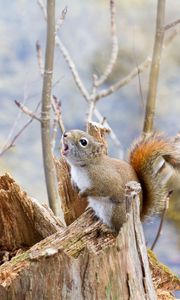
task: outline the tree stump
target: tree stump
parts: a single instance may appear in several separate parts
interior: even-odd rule
[[[59,190],[66,223],[69,227],[64,227],[58,218],[54,216],[50,209],[37,203],[34,199],[27,196],[9,175],[0,176],[0,296],[0,300],[84,300],[102,300],[106,299],[131,300],[150,300],[159,299],[163,300],[172,298],[170,291],[180,288],[180,280],[166,270],[150,255],[151,273],[150,271],[146,247],[139,215],[139,184],[128,182],[124,199],[127,213],[126,220],[121,229],[118,236],[114,236],[112,232],[95,217],[93,211],[87,208],[87,201],[78,197],[77,193],[71,186],[68,165],[62,160],[55,160],[59,181]],[[102,139],[105,133],[101,133],[98,138]]]
[[[27,241],[26,235],[22,235],[20,243],[15,244],[12,237],[12,242],[7,244],[6,251],[15,251],[17,247],[30,246],[29,249],[18,255],[18,254],[9,261],[2,264],[0,268],[0,299],[4,300],[7,299],[34,299],[32,300],[48,299],[54,300],[63,299],[156,299],[155,293],[150,274],[145,244],[140,220],[139,219],[138,197],[134,190],[129,189],[126,196],[128,203],[132,202],[130,211],[127,218],[127,222],[123,226],[117,238],[98,220],[94,216],[92,210],[89,209],[83,214],[67,228],[63,228],[56,218],[52,216],[43,207],[40,214],[38,213],[33,214],[32,209],[31,200],[22,192],[11,178],[7,176],[0,179],[5,182],[6,188],[6,197],[0,203],[12,201],[12,197],[22,204],[22,220],[26,220],[24,226],[25,230],[31,224],[31,230],[37,234],[37,238],[33,236],[32,242],[38,242],[33,247],[31,241]],[[48,232],[44,232],[44,220],[51,225],[50,232],[54,233],[44,239],[43,238]],[[18,195],[22,195],[21,202],[19,197],[14,197],[14,191],[18,191]],[[29,222],[39,215],[38,226],[36,222]],[[18,214],[14,218],[15,225],[18,218],[21,224]],[[19,230],[24,231],[20,225]],[[11,207],[8,213],[11,215]]]

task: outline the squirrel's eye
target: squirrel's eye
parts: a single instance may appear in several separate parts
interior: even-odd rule
[[[79,141],[81,146],[86,147],[88,143],[88,140],[85,138],[81,138],[80,141]]]

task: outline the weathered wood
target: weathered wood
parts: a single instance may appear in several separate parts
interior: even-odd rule
[[[174,274],[172,272],[168,267],[159,262],[154,254],[151,250],[148,250],[148,255],[149,263],[152,274],[152,278],[155,289],[159,300],[165,300],[174,299],[174,298],[171,293],[171,292],[176,290],[180,290],[180,281],[178,277]]]
[[[26,193],[22,191],[12,178],[8,174],[4,174],[6,175],[0,177],[0,247],[1,251],[14,251],[21,248],[26,248],[31,246],[53,233],[62,228],[62,225],[58,218],[56,218],[50,209],[43,207],[36,202],[35,199],[28,197]]]
[[[54,300],[63,299],[138,299],[156,299],[156,298],[150,274],[145,244],[138,209],[139,198],[130,192],[127,203],[132,203],[133,209],[129,214],[127,222],[123,226],[117,238],[114,237],[100,221],[94,219],[92,211],[88,210],[67,228],[65,228],[41,241],[24,253],[15,257],[9,262],[4,263],[0,268],[0,299],[31,299],[35,300],[48,299]]]
[[[118,237],[114,237],[101,222],[94,218],[92,210],[88,210],[67,228],[63,228],[57,219],[50,210],[43,207],[27,196],[14,181],[8,175],[0,177],[0,200],[1,208],[0,229],[9,222],[17,228],[13,237],[13,227],[5,226],[5,230],[1,233],[1,250],[6,248],[6,253],[13,252],[0,267],[0,300],[13,299],[31,299],[35,300],[47,299],[51,300],[68,299],[155,299],[147,258],[146,250],[138,210],[139,199],[134,199],[133,192],[126,196],[126,202],[133,206],[126,223],[123,226]],[[164,268],[160,264],[156,267],[157,261],[154,262],[152,254],[150,264],[153,273],[152,277],[158,293],[158,299],[171,299],[169,290],[178,289],[180,284],[178,279],[169,274],[164,275]],[[27,243],[28,232],[34,232],[33,238]],[[40,239],[41,241],[25,251],[29,247]],[[13,214],[14,220],[10,217],[15,208],[17,212]],[[21,247],[26,240],[26,247]],[[24,227],[20,226],[22,218]],[[17,255],[9,261],[12,255]],[[16,224],[20,215],[18,226]],[[19,235],[24,238],[19,239]],[[38,239],[34,238],[37,234]],[[129,204],[126,209],[129,210]]]
[[[156,299],[163,300],[172,299],[170,291],[180,288],[180,280],[155,261],[153,255],[149,255],[152,278],[150,272],[145,243],[139,215],[139,199],[137,194],[139,187],[136,182],[127,186],[123,205],[126,209],[126,221],[122,227],[117,238],[94,216],[93,211],[89,209],[84,212],[87,205],[86,199],[79,198],[77,191],[72,188],[68,166],[64,160],[55,161],[59,183],[59,190],[62,200],[62,207],[65,214],[66,223],[71,225],[65,228],[47,207],[42,206],[24,193],[11,177],[7,175],[0,177],[0,264],[0,300],[40,300],[79,299],[92,300],[96,299],[141,300],[152,300]],[[99,127],[92,123],[89,129],[89,133],[96,134],[99,141],[103,142],[105,131],[98,135]]]
[[[106,136],[110,131],[109,129],[103,126],[98,123],[94,122],[88,122],[87,125],[87,132],[94,137],[100,142],[104,144],[106,153],[108,152],[108,146]]]

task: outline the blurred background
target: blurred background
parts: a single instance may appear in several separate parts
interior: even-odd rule
[[[41,98],[42,81],[37,61],[35,43],[39,39],[44,55],[44,49],[46,34],[46,25],[41,10],[35,1],[22,0],[16,1],[6,1],[0,0],[1,7],[0,14],[0,38],[1,42],[0,59],[1,78],[0,83],[0,107],[1,111],[0,126],[1,131],[0,138],[0,148],[4,147],[8,140],[15,136],[19,129],[27,122],[29,117],[21,112],[14,103],[14,100],[22,101],[30,110],[34,110]],[[82,79],[88,90],[92,88],[92,73],[100,75],[106,67],[111,51],[110,17],[109,0],[90,1],[72,0],[61,0],[57,5],[57,17],[61,14],[62,9],[67,5],[68,11],[59,35],[68,50],[76,65]],[[118,60],[113,72],[103,88],[107,87],[126,75],[148,56],[152,54],[156,11],[156,1],[134,0],[122,0],[117,2],[117,22],[119,46]],[[47,201],[42,162],[40,124],[34,120],[31,124],[15,142],[15,146],[0,157],[0,173],[9,172],[28,194],[34,197],[43,203]],[[148,84],[149,68],[140,75],[140,79],[143,97],[140,94],[140,86],[138,77],[134,78],[131,82],[110,96],[99,101],[98,107],[102,115],[106,117],[121,143],[125,154],[134,138],[140,135],[143,126],[144,108]],[[180,113],[180,37],[178,35],[163,52],[158,90],[158,97],[155,121],[156,129],[165,131],[168,135],[175,135],[180,129],[179,117]],[[54,82],[58,81],[52,92],[62,101],[62,113],[64,122],[67,129],[76,128],[84,129],[88,107],[84,99],[77,89],[68,67],[57,48],[55,55],[54,72]],[[175,198],[172,202],[161,237],[155,249],[159,259],[180,275],[180,202]],[[180,0],[168,0],[166,7],[166,24],[180,18]],[[145,225],[147,243],[150,247],[158,225],[158,218],[154,218]],[[109,139],[110,154],[118,158],[119,148]],[[61,133],[59,132],[55,151],[55,155],[59,157],[59,144]]]

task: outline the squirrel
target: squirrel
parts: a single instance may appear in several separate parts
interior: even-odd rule
[[[125,184],[130,181],[136,181],[140,183],[142,189],[140,197],[141,205],[141,219],[161,211],[165,207],[166,199],[172,188],[168,183],[176,171],[180,164],[180,151],[176,142],[165,137],[161,134],[156,133],[145,139],[141,138],[134,143],[130,150],[128,162],[112,158],[107,155],[104,144],[98,141],[86,132],[79,130],[73,130],[63,133],[62,142],[62,155],[70,166],[71,180],[74,187],[78,188],[79,192],[79,196],[88,198],[89,205],[94,211],[96,216],[113,231],[118,233],[122,225],[125,221],[125,210],[123,209]]]

